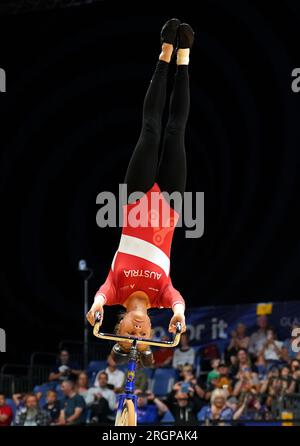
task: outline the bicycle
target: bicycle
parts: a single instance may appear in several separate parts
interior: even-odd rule
[[[132,343],[129,354],[128,368],[124,393],[119,396],[117,413],[115,422],[115,426],[137,426],[137,397],[134,393],[135,389],[135,381],[138,353],[137,346],[139,344],[145,344],[151,346],[157,346],[170,348],[177,346],[180,340],[181,332],[181,323],[176,323],[176,333],[172,341],[157,341],[149,339],[144,339],[131,336],[122,336],[114,334],[104,333],[100,332],[100,323],[102,316],[98,311],[95,315],[96,324],[94,325],[93,334],[98,338],[117,342],[128,341]]]

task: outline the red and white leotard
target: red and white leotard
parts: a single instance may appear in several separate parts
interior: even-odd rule
[[[123,205],[123,228],[120,243],[113,260],[109,273],[105,282],[99,289],[95,296],[102,295],[106,305],[122,305],[134,291],[144,291],[148,296],[151,307],[166,308],[171,308],[178,303],[184,304],[184,300],[180,293],[173,287],[170,276],[170,251],[174,230],[180,215],[172,209],[164,197],[157,183],[154,183],[151,189],[138,200],[131,204]]]

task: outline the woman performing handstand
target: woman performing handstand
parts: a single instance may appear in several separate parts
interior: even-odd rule
[[[124,214],[123,228],[120,243],[107,278],[96,294],[93,305],[87,315],[88,321],[94,326],[96,312],[103,313],[103,305],[123,305],[127,311],[118,326],[118,334],[147,338],[151,337],[151,321],[146,311],[150,308],[172,308],[174,314],[169,325],[169,332],[176,332],[176,322],[182,323],[182,331],[185,331],[185,305],[183,297],[173,286],[170,276],[170,253],[173,234],[179,217],[181,203],[173,204],[162,193],[170,194],[177,192],[183,197],[186,181],[185,129],[190,106],[188,65],[190,49],[194,40],[194,33],[190,25],[171,18],[163,27],[161,31],[162,49],[144,101],[143,112],[142,130],[128,167],[125,179],[128,191],[129,200],[123,208]],[[166,96],[167,79],[169,64],[175,52],[177,66],[173,89],[170,100],[168,121],[165,128],[161,156],[158,160],[162,122],[162,117]],[[130,222],[130,215],[135,215],[137,207],[144,209],[147,225],[138,226]],[[148,346],[139,346],[144,366],[152,362],[151,353]],[[115,357],[127,356],[128,344],[122,343],[114,346],[113,351]],[[131,202],[130,194],[137,191],[143,194],[141,198]],[[159,201],[151,199],[154,193],[160,197]],[[169,215],[167,219],[162,215]]]

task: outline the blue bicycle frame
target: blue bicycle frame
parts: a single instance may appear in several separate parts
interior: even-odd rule
[[[124,393],[119,395],[118,400],[118,406],[117,413],[121,413],[126,399],[129,399],[133,401],[135,410],[135,413],[137,413],[137,397],[134,393],[135,389],[136,371],[137,365],[137,351],[136,342],[134,342],[131,347],[129,357],[127,375]]]

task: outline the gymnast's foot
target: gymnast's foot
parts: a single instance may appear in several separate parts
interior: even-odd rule
[[[189,58],[190,50],[193,45],[194,41],[194,32],[190,25],[186,23],[182,23],[178,28],[178,42],[177,59],[176,61],[177,65],[188,65],[189,63]]]
[[[163,27],[161,31],[161,37],[162,51],[159,57],[159,59],[169,63],[171,59],[173,52],[175,45],[176,47],[177,37],[177,32],[180,25],[180,21],[178,19],[174,18],[169,20],[168,20]]]

